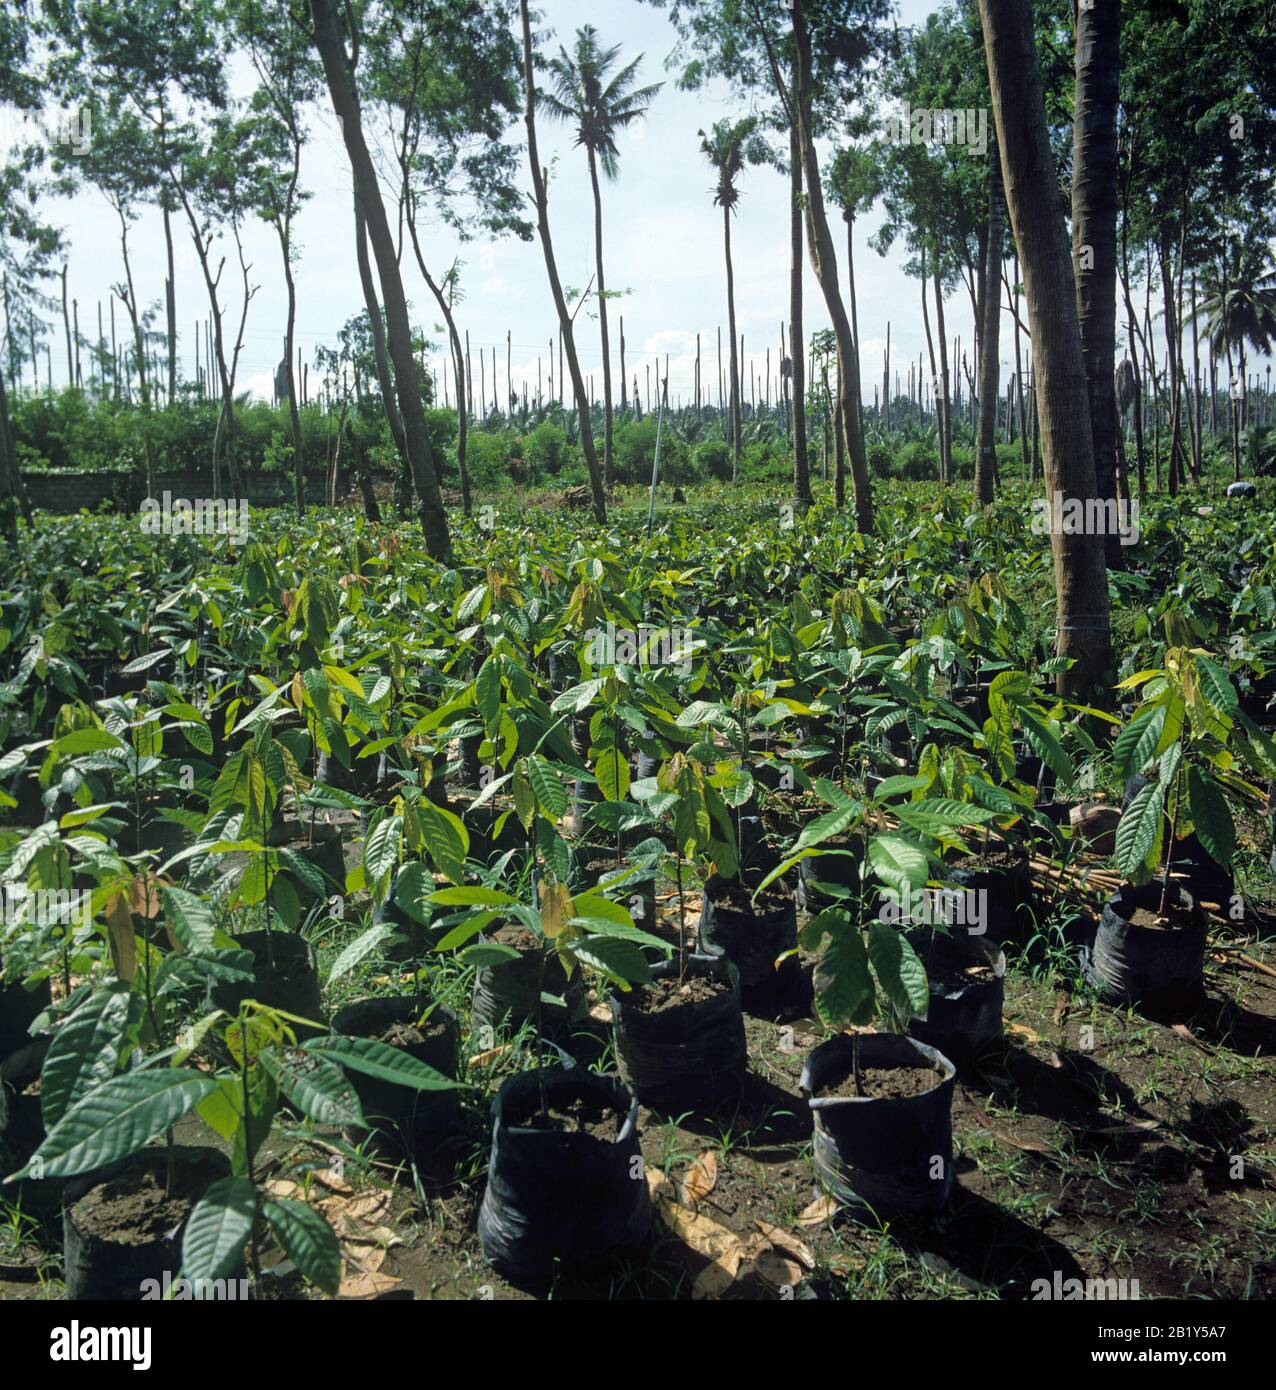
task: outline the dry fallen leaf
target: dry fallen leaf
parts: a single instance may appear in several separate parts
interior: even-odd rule
[[[1182,1023],[1174,1023],[1171,1028],[1173,1032],[1209,1055],[1213,1055],[1214,1050],[1195,1036],[1187,1025]]]
[[[313,1174],[315,1181],[337,1195],[351,1198],[354,1194],[354,1188],[340,1178],[330,1169],[314,1169]]]
[[[608,1004],[601,1002],[590,1007],[588,1011],[589,1017],[600,1024],[609,1025],[613,1022],[612,1010]]]
[[[400,1287],[402,1281],[395,1277],[374,1272],[372,1273],[356,1273],[342,1278],[338,1291],[338,1297],[348,1299],[367,1299],[374,1298]]]
[[[1030,1042],[1040,1042],[1040,1035],[1026,1024],[1014,1023],[1007,1023],[1005,1031],[1012,1034],[1023,1037]]]
[[[649,1195],[653,1201],[657,1199],[662,1190],[668,1187],[670,1181],[666,1174],[661,1169],[647,1169],[646,1174]]]
[[[803,1278],[803,1269],[798,1262],[777,1250],[771,1249],[762,1254],[754,1263],[755,1270],[765,1283],[776,1289],[794,1287]]]
[[[717,1155],[711,1150],[704,1150],[691,1165],[682,1181],[681,1188],[682,1201],[689,1206],[695,1206],[711,1193],[717,1181],[718,1173]]]
[[[839,1209],[836,1200],[831,1196],[826,1194],[818,1198],[808,1205],[797,1218],[796,1223],[799,1227],[812,1227],[821,1225],[832,1219]]]
[[[808,1246],[797,1237],[776,1226],[761,1219],[756,1219],[755,1224],[772,1245],[790,1254],[809,1271],[815,1269],[815,1256]]]
[[[734,1283],[738,1274],[741,1262],[740,1255],[731,1260],[710,1262],[697,1276],[692,1285],[692,1297],[693,1301],[717,1298],[728,1290]]]
[[[1050,1147],[1038,1141],[1027,1139],[1020,1139],[1001,1129],[992,1123],[986,1115],[982,1115],[976,1112],[975,1117],[976,1121],[995,1138],[1013,1147],[1026,1152],[1049,1154],[1053,1152]]]

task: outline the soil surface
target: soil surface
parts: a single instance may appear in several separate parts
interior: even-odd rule
[[[178,1166],[175,1174],[172,1194],[166,1198],[164,1172],[128,1172],[92,1189],[74,1208],[76,1225],[84,1232],[99,1239],[127,1245],[138,1245],[159,1239],[180,1225],[208,1184],[208,1173],[202,1171],[193,1183]]]
[[[393,1022],[380,1031],[367,1035],[373,1040],[395,1047],[407,1048],[421,1045],[430,1039],[440,1037],[447,1033],[447,1024],[440,1020],[427,1019],[421,1026],[400,1022]]]
[[[505,1112],[506,1123],[512,1126],[565,1133],[587,1133],[604,1142],[614,1142],[620,1132],[626,1117],[611,1107],[586,1098],[551,1103],[546,1110],[542,1110],[535,1096],[517,1109],[510,1107]]]
[[[755,904],[751,892],[735,880],[716,887],[715,904],[729,911],[753,917],[763,917],[784,910],[790,899],[790,895],[770,889],[760,895]]]
[[[1163,917],[1153,909],[1137,908],[1129,918],[1130,925],[1143,929],[1170,931],[1188,929],[1199,926],[1199,920],[1192,913],[1172,910],[1167,917]]]
[[[907,1098],[924,1094],[931,1090],[943,1080],[941,1073],[930,1067],[913,1067],[881,1068],[867,1067],[860,1070],[860,1088],[857,1088],[853,1073],[840,1083],[820,1088],[814,1095],[827,1098],[866,1097],[877,1099],[890,1099]]]
[[[661,978],[635,989],[623,1002],[624,1009],[650,1015],[659,1013],[716,998],[729,991],[729,986],[716,976],[689,975],[680,983],[676,975]]]

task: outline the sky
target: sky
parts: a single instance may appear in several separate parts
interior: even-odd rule
[[[646,118],[620,136],[620,178],[602,188],[607,288],[630,292],[610,302],[615,390],[619,396],[617,316],[624,315],[630,382],[669,357],[671,399],[691,396],[696,333],[702,334],[705,384],[715,381],[717,330],[728,322],[721,212],[712,203],[713,176],[699,149],[698,130],[748,111],[747,98],[720,82],[696,94],[678,91],[665,64],[677,39],[665,13],[637,0],[542,0],[544,28],[569,47],[579,25],[593,23],[606,44],[620,44],[625,61],[642,53],[641,82],[665,81]],[[508,238],[459,244],[449,229],[433,225],[423,232],[427,262],[436,273],[461,256],[464,299],[457,316],[475,357],[485,352],[489,380],[494,345],[502,390],[506,379],[506,335],[511,334],[514,386],[535,391],[538,354],[546,360],[557,325],[540,244]],[[338,328],[363,307],[354,258],[349,166],[330,109],[321,105],[310,112],[311,139],[303,155],[302,182],[312,195],[297,221],[298,344],[314,378],[314,349],[335,342]],[[760,382],[769,346],[774,392],[782,321],[788,319],[789,223],[786,176],[762,167],[745,171],[733,233],[738,330],[745,338],[744,391],[749,392],[750,362]],[[880,382],[888,322],[891,330],[892,376],[925,349],[917,281],[906,277],[898,251],[882,259],[867,244],[882,218],[876,209],[857,223],[855,253],[862,382],[866,402]],[[48,208],[69,238],[69,294],[79,301],[81,332],[95,332],[97,301],[107,313],[110,287],[123,277],[117,223],[104,197],[89,188]],[[539,120],[542,162],[558,161],[550,192],[550,219],[561,276],[568,286],[585,286],[594,266],[592,197],[585,158],[564,127]],[[286,306],[278,243],[266,223],[253,223],[245,236],[255,293],[250,305],[237,387],[269,398],[273,368],[280,358]],[[206,292],[190,237],[178,237],[176,287],[181,371],[194,378],[195,321],[207,315]],[[129,234],[139,299],[158,306],[156,325],[163,324],[164,250],[159,211],[147,208]],[[408,253],[403,266],[414,318],[436,342],[433,366],[442,371],[444,349],[439,314]],[[583,372],[594,372],[596,395],[601,399],[601,350],[597,322],[580,315],[576,337]],[[946,304],[948,337],[972,338],[969,296],[961,286]],[[830,325],[808,261],[805,270],[807,335]],[[898,0],[899,23],[919,24],[935,6],[924,0]],[[66,371],[60,333],[51,338],[54,380],[63,381]],[[1014,361],[1007,314],[1002,325],[1003,382]],[[844,227],[839,217],[834,227],[843,284],[846,276]],[[233,244],[226,244],[226,286],[238,287]],[[227,323],[237,323],[241,299],[229,293]],[[123,305],[116,306],[118,332],[124,326]]]

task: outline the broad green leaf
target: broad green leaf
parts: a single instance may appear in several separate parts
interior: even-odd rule
[[[814,978],[816,1010],[822,1022],[831,1030],[839,1031],[848,1025],[862,1026],[871,1022],[875,1013],[875,992],[864,942],[858,930],[848,926],[833,935],[817,965]]]
[[[331,1060],[349,1069],[417,1090],[443,1090],[456,1088],[460,1083],[445,1076],[400,1049],[369,1039],[331,1035],[312,1039],[303,1044],[303,1050]]]
[[[329,1294],[336,1294],[341,1278],[341,1253],[338,1238],[323,1216],[304,1202],[290,1199],[269,1199],[262,1204],[262,1213],[291,1260],[306,1279]]]
[[[231,1277],[240,1267],[256,1213],[257,1196],[254,1185],[244,1177],[228,1177],[214,1182],[192,1210],[186,1224],[182,1245],[182,1268],[184,1276],[191,1281],[213,1281]]]
[[[217,1087],[215,1080],[198,1072],[176,1068],[132,1072],[110,1079],[83,1096],[66,1111],[42,1143],[34,1158],[17,1176],[29,1176],[37,1162],[43,1177],[70,1177],[102,1167],[135,1152],[166,1129]]]
[[[868,928],[868,952],[877,980],[883,991],[903,1016],[925,1016],[929,1003],[929,991],[924,966],[903,934],[885,922],[873,919]]]
[[[896,835],[878,834],[870,840],[868,848],[869,863],[878,877],[890,887],[916,889],[924,886],[928,878],[929,866],[927,856],[918,847]]]
[[[1190,810],[1196,832],[1203,846],[1215,860],[1227,867],[1231,866],[1236,840],[1234,821],[1226,799],[1214,780],[1193,766],[1189,766],[1187,777]]]
[[[96,1086],[110,1078],[116,1072],[129,1014],[130,992],[126,985],[116,984],[100,989],[83,1003],[59,1026],[50,1043],[41,1073],[40,1101],[45,1130],[52,1130],[68,1109]]]
[[[1166,788],[1164,783],[1155,780],[1141,788],[1122,815],[1116,830],[1114,860],[1119,871],[1126,877],[1134,880],[1154,866],[1150,861],[1155,850],[1158,859],[1162,833],[1164,802]]]

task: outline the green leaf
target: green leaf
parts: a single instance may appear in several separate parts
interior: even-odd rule
[[[211,907],[203,898],[186,890],[171,886],[164,886],[161,890],[167,924],[174,938],[182,949],[193,954],[211,951],[215,944],[215,930]]]
[[[500,713],[501,695],[501,674],[500,659],[494,655],[490,655],[481,667],[475,680],[475,699],[483,719],[486,731],[490,734],[494,733]]]
[[[637,941],[615,936],[605,936],[596,934],[571,942],[570,952],[578,961],[599,971],[608,979],[626,988],[633,984],[644,984],[651,981],[650,966]]]
[[[340,1284],[341,1270],[341,1253],[338,1238],[323,1216],[304,1202],[286,1199],[272,1200],[263,1202],[262,1213],[290,1258],[305,1278],[328,1294],[335,1294]]]
[[[386,815],[379,821],[365,843],[363,855],[363,863],[370,883],[375,885],[387,884],[398,860],[398,854],[402,838],[402,817],[397,815]]]
[[[55,757],[72,757],[90,753],[108,750],[123,750],[126,746],[119,738],[103,729],[94,726],[75,730],[54,741],[50,750],[51,755]]]
[[[568,803],[568,794],[558,776],[541,755],[535,754],[528,758],[528,774],[532,789],[543,811],[553,821],[559,820],[566,811]]]
[[[381,923],[370,927],[343,949],[329,971],[326,981],[329,985],[346,974],[374,952],[383,941],[394,934],[395,927],[388,923]]]
[[[627,761],[618,748],[612,747],[603,750],[596,759],[594,771],[597,782],[605,800],[612,802],[624,799],[628,792],[630,781],[630,771]]]
[[[895,813],[901,821],[926,834],[940,835],[947,831],[966,826],[983,824],[992,819],[995,813],[986,807],[973,803],[947,798],[928,798],[896,807]]]
[[[41,1109],[46,1130],[52,1130],[69,1108],[95,1087],[111,1077],[117,1069],[129,1013],[130,991],[127,985],[117,984],[102,989],[92,995],[61,1024],[50,1043],[41,1074]]]
[[[841,833],[859,817],[863,809],[859,802],[820,815],[806,825],[793,847],[793,853],[797,854]]]
[[[868,859],[876,875],[890,887],[914,889],[923,887],[928,879],[929,867],[927,856],[918,847],[898,836],[889,834],[878,834],[869,841]]]
[[[422,799],[417,808],[426,848],[435,869],[457,885],[464,879],[464,863],[469,847],[468,833],[459,818],[453,813]]]
[[[1118,822],[1115,840],[1114,862],[1121,873],[1132,880],[1146,868],[1154,867],[1149,861],[1158,857],[1162,833],[1164,801],[1166,788],[1164,782],[1156,781],[1147,783],[1136,795]]]
[[[240,1266],[256,1213],[256,1192],[252,1183],[242,1177],[229,1177],[214,1182],[190,1213],[183,1236],[182,1253],[183,1276],[192,1281],[213,1281],[231,1277]]]
[[[1238,696],[1229,676],[1225,670],[1207,657],[1199,654],[1194,657],[1201,690],[1210,704],[1223,713],[1231,715],[1237,711],[1239,704]]]
[[[428,895],[428,901],[445,906],[466,906],[470,905],[501,906],[512,905],[518,901],[514,896],[497,890],[478,886],[466,886],[438,890]]]
[[[816,1010],[821,1020],[830,1030],[839,1031],[847,1025],[867,1025],[875,1014],[875,990],[869,967],[869,961],[863,940],[858,930],[847,927],[834,934],[817,965],[814,978]]]
[[[70,1177],[101,1167],[132,1154],[166,1129],[217,1087],[216,1081],[198,1072],[177,1068],[130,1072],[110,1079],[82,1097],[64,1113],[28,1165],[16,1177],[30,1176],[37,1160],[43,1177]]]
[[[1203,846],[1213,858],[1226,867],[1231,866],[1235,848],[1235,825],[1226,799],[1213,779],[1193,766],[1189,766],[1187,777],[1190,809],[1196,832]]]
[[[1063,784],[1070,784],[1073,779],[1073,769],[1067,754],[1062,745],[1045,723],[1024,708],[1019,711],[1025,736],[1029,744]]]
[[[1165,705],[1148,706],[1144,704],[1131,718],[1118,734],[1114,746],[1114,761],[1117,773],[1124,778],[1141,771],[1154,757],[1166,716]]]
[[[868,927],[868,953],[878,982],[887,996],[903,1016],[925,1016],[929,1005],[929,991],[924,966],[905,937],[897,930],[881,920],[873,920]]]
[[[332,1061],[299,1048],[287,1048],[277,1051],[271,1050],[262,1054],[262,1061],[274,1077],[283,1093],[308,1117],[318,1123],[336,1126],[364,1126],[364,1119],[358,1098],[346,1074]]]
[[[303,1050],[331,1060],[345,1067],[379,1079],[422,1091],[455,1089],[459,1083],[445,1076],[401,1050],[370,1039],[334,1035],[315,1038],[303,1043]]]

